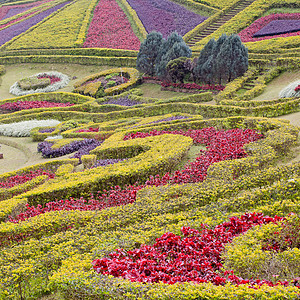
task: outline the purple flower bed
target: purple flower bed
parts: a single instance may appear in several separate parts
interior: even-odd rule
[[[188,10],[184,7],[170,1],[166,0],[128,0],[128,2],[135,11],[148,32],[155,31],[161,32],[165,39],[171,32],[177,31],[180,35],[184,35],[206,19],[206,17],[197,14]]]
[[[100,159],[102,160],[97,160],[93,167],[91,168],[94,168],[102,166],[106,166],[112,164],[114,164],[125,160],[127,159]]]
[[[82,163],[81,158],[84,154],[85,155],[89,154],[89,152],[99,146],[103,143],[103,141],[99,141],[94,139],[86,139],[86,145],[82,146],[71,158],[78,158],[80,164]]]
[[[63,156],[77,151],[80,150],[80,153],[77,155],[76,153],[76,158],[81,158],[81,155],[83,155],[87,154],[93,149],[100,145],[104,141],[100,141],[93,139],[83,139],[85,140],[71,142],[71,143],[64,146],[56,149],[52,149],[53,144],[49,142],[45,141],[40,143],[38,143],[37,152],[41,152],[43,157],[46,158],[50,158]]]
[[[50,133],[54,131],[56,129],[54,128],[47,128],[43,129],[41,129],[40,128],[39,133]]]
[[[239,34],[240,38],[241,38],[242,42],[252,42],[269,39],[280,37],[284,37],[295,36],[300,35],[300,30],[292,32],[280,33],[275,33],[271,35],[257,36],[256,34],[262,30],[269,27],[266,26],[274,21],[300,21],[300,13],[280,13],[278,14],[273,14],[263,17],[260,18],[255,21],[249,26],[242,30]]]
[[[28,3],[20,5],[14,5],[0,8],[0,20],[6,19],[16,15],[37,6],[41,5],[41,4],[53,1],[54,0],[46,0],[48,1],[43,0],[45,1],[40,1],[33,3]]]
[[[23,22],[18,23],[11,26],[2,30],[1,29],[0,40],[0,46],[11,40],[13,38],[24,32],[44,19],[54,12],[63,7],[67,4],[71,2],[69,1],[70,2],[65,2],[51,8],[33,17],[23,21]]]
[[[191,117],[185,116],[173,116],[171,117],[167,117],[169,118],[162,119],[148,123],[146,124],[154,124],[167,121],[171,121],[184,119],[188,119]]]
[[[300,31],[300,20],[274,20],[265,26],[260,30],[253,35],[253,37],[270,36],[280,34],[289,33],[293,32]]]
[[[124,96],[126,97],[121,97],[117,99],[111,99],[107,101],[100,103],[103,104],[112,104],[124,106],[133,106],[139,104],[138,102],[134,101],[129,99],[128,96]]]

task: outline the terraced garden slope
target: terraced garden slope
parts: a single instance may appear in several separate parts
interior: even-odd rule
[[[300,299],[299,177],[300,171],[299,133],[300,127],[300,3],[296,0],[225,0],[221,1],[167,0],[65,0],[17,1],[5,0],[0,6],[0,299],[53,299]],[[192,71],[203,48],[211,38],[219,39],[223,33],[239,35],[248,50],[247,72],[228,82],[221,75],[218,82],[197,81]],[[140,57],[139,50],[152,29],[161,32],[162,45],[172,44],[167,37],[176,30],[191,49],[184,48],[190,60],[177,59],[177,65],[187,72],[184,76],[170,65],[165,77],[143,74],[135,63]],[[173,34],[176,46],[164,56],[182,53],[181,38]],[[157,49],[153,46],[149,58]]]

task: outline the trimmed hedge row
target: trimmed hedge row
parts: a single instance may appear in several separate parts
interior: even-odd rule
[[[38,188],[22,195],[24,201],[30,204],[44,204],[52,199],[74,197],[79,194],[85,196],[114,185],[124,186],[126,184],[133,184],[137,181],[144,181],[152,174],[162,174],[172,169],[191,145],[191,139],[180,136],[168,135],[123,141],[124,134],[140,131],[148,131],[152,128],[140,129],[136,128],[129,131],[117,133],[111,136],[99,147],[90,152],[100,158],[120,158],[133,157],[116,165],[106,166],[100,174],[98,168],[72,174],[62,178],[51,180],[51,184],[45,183]],[[220,162],[209,167],[207,174],[208,180],[222,179],[231,180],[247,172],[251,172],[257,168],[261,168],[272,161],[279,155],[286,152],[294,144],[298,132],[297,128],[280,121],[269,121],[265,119],[241,117],[231,117],[233,118],[208,120],[171,124],[163,124],[154,128],[158,130],[196,129],[213,126],[220,128],[234,128],[238,127],[256,129],[266,132],[266,139],[247,145],[246,150],[252,155],[239,160]],[[17,200],[18,204],[21,200],[21,196]]]
[[[66,55],[53,55],[49,56],[45,55],[25,55],[23,56],[8,56],[0,57],[0,64],[7,64],[30,63],[69,63],[87,65],[106,65],[124,67],[124,66],[131,67],[136,67],[136,57],[112,57],[88,56]]]
[[[92,212],[67,211],[63,212],[53,212],[35,217],[31,220],[33,229],[36,224],[38,230],[33,233],[38,239],[31,239],[25,243],[11,247],[3,248],[0,254],[0,273],[8,280],[0,283],[1,289],[0,296],[15,294],[19,281],[30,287],[31,294],[35,289],[35,281],[31,280],[39,278],[41,287],[46,289],[49,281],[51,290],[55,288],[64,293],[67,299],[110,297],[120,299],[180,299],[190,297],[205,297],[209,299],[244,299],[251,295],[259,299],[264,299],[270,297],[274,299],[294,299],[298,288],[280,286],[272,287],[262,286],[261,288],[249,290],[248,286],[216,286],[209,283],[201,284],[184,283],[179,285],[149,284],[131,283],[130,281],[100,275],[91,270],[91,261],[97,257],[106,255],[117,248],[132,249],[137,247],[141,244],[153,243],[156,238],[168,230],[178,234],[182,226],[192,226],[199,229],[201,223],[206,223],[212,226],[219,224],[229,217],[238,215],[229,211],[223,201],[229,197],[237,204],[236,196],[246,189],[251,189],[250,193],[262,187],[270,185],[279,181],[283,182],[300,174],[300,163],[294,165],[275,167],[242,176],[234,181],[227,182],[219,181],[207,182],[191,185],[147,188],[139,192],[138,197],[135,203],[120,207],[113,207],[105,210]],[[17,232],[28,233],[30,221],[9,225],[11,231],[15,231],[17,227],[22,227]],[[293,200],[292,192],[298,190],[296,186],[290,188],[290,194],[286,198]],[[281,187],[277,184],[278,192],[286,193],[286,184]],[[44,233],[49,228],[51,236],[38,234],[40,227]],[[273,190],[265,194],[265,197],[272,196]]]
[[[207,37],[203,39],[192,48],[192,50],[199,50],[212,38],[217,38],[223,33],[230,34],[237,33],[246,27],[250,25],[253,21],[259,17],[267,10],[274,6],[282,4],[282,0],[272,0],[268,1],[262,0],[257,0],[243,10]],[[245,44],[250,50],[255,49],[263,49],[267,47],[271,48],[271,43],[275,53],[277,48],[284,48],[299,47],[300,43],[299,38],[298,36],[289,37],[272,39],[257,42],[245,43]],[[295,7],[299,7],[299,2],[296,0],[287,0],[283,2],[286,5],[294,5]],[[218,15],[217,19],[220,17]]]
[[[134,50],[121,50],[117,49],[99,48],[75,48],[65,49],[38,49],[20,50],[0,51],[0,57],[4,57],[9,56],[9,57],[16,56],[45,56],[58,55],[63,56],[67,55],[84,56],[88,56],[111,57],[137,57],[138,52]]]
[[[63,121],[70,119],[79,120],[88,120],[97,123],[105,121],[114,120],[119,118],[142,117],[160,115],[172,113],[183,113],[201,115],[205,118],[222,118],[232,116],[274,117],[299,111],[300,98],[292,99],[283,103],[280,103],[255,107],[243,107],[228,105],[215,105],[186,103],[170,103],[144,106],[141,108],[132,108],[120,111],[116,111],[105,113],[89,113],[77,111],[68,111],[64,109],[53,111],[48,108],[48,112],[30,112],[27,114],[21,115],[17,115],[18,112],[12,114],[4,115],[0,120],[3,123],[8,123],[34,119],[46,119],[51,118]]]
[[[121,73],[129,75],[129,80],[122,84],[115,86],[107,88],[104,91],[106,95],[111,95],[117,93],[117,94],[122,92],[129,88],[133,87],[134,85],[138,84],[140,77],[139,71],[133,68],[116,68],[114,69],[110,69],[91,75],[80,80],[75,83],[74,86],[75,90],[73,91],[79,93],[84,93],[85,95],[89,95],[96,96],[98,90],[102,85],[101,81],[98,82],[94,82],[86,84],[88,82],[107,75],[115,73]]]
[[[11,195],[17,193],[21,194],[38,186],[42,184],[46,181],[45,180],[44,176],[39,176],[33,180],[26,183],[7,190],[5,192],[1,192],[1,198],[3,194],[3,198],[7,200],[0,201],[0,221],[4,221],[7,217],[9,215],[13,216],[19,214],[24,208],[26,203],[26,199],[20,195],[14,197],[10,199],[7,198]],[[0,176],[0,180],[3,181],[7,178],[12,176],[25,174],[25,173],[39,169],[43,169],[49,171],[56,172],[61,165],[68,164],[76,165],[79,161],[76,159],[64,159],[62,160],[56,160],[44,163],[42,163],[20,169],[16,171],[6,173]]]

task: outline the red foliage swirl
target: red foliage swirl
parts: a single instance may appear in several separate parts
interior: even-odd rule
[[[161,282],[169,284],[192,281],[198,283],[207,282],[211,282],[217,285],[224,285],[227,281],[238,285],[240,284],[259,285],[263,284],[274,285],[272,282],[263,280],[245,280],[236,276],[232,271],[222,271],[223,265],[221,259],[221,254],[224,249],[225,244],[230,243],[234,237],[246,231],[252,227],[258,225],[281,221],[283,218],[275,216],[274,218],[266,216],[260,213],[246,213],[239,218],[233,217],[227,222],[221,224],[212,229],[203,224],[200,230],[193,229],[189,227],[184,227],[181,229],[183,237],[167,232],[157,239],[153,246],[142,244],[140,248],[129,251],[122,249],[118,249],[107,257],[94,260],[92,264],[95,271],[107,275],[112,275],[116,277],[122,277],[131,281],[146,282],[150,283]],[[288,282],[278,282],[287,286]]]
[[[168,184],[173,184],[194,183],[203,181],[207,174],[207,170],[210,165],[217,162],[245,157],[246,153],[243,148],[243,145],[257,140],[264,136],[251,129],[244,130],[240,129],[235,129],[224,131],[217,131],[214,127],[197,130],[180,131],[158,131],[154,130],[148,133],[139,132],[126,136],[124,140],[136,138],[142,138],[148,136],[154,136],[166,134],[178,134],[191,137],[195,144],[206,144],[206,151],[201,150],[195,161],[186,164],[184,168],[171,174],[167,173],[162,176],[152,176],[143,184],[136,183],[136,184],[122,189],[118,186],[113,187],[107,191],[99,191],[95,196],[93,195],[87,200],[82,198],[78,199],[71,198],[68,200],[63,200],[47,203],[45,207],[39,205],[36,207],[27,207],[26,211],[20,214],[14,218],[10,218],[10,221],[15,223],[46,212],[54,210],[95,210],[103,209],[108,207],[124,205],[135,202],[137,191],[147,186],[160,186]]]

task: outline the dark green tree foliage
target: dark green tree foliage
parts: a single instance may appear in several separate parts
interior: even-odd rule
[[[160,48],[159,52],[157,56],[155,70],[156,75],[161,78],[164,78],[167,74],[166,68],[168,63],[169,62],[174,59],[181,57],[191,57],[192,53],[191,49],[188,47],[182,38],[177,32],[173,32],[168,38],[168,39],[163,42]]]
[[[246,47],[242,43],[238,35],[227,36],[224,34],[216,41],[212,38],[203,49],[200,54],[197,64],[193,72],[196,79],[210,84],[213,83],[217,83],[228,82],[244,74],[248,67],[248,52]]]
[[[172,82],[180,81],[179,82],[183,83],[184,81],[185,76],[190,73],[188,61],[190,61],[190,59],[188,59],[185,57],[179,57],[179,58],[169,61],[166,67],[166,68],[168,79],[169,77]]]
[[[157,32],[152,32],[147,35],[147,36],[145,40],[141,43],[140,49],[137,57],[137,61],[136,66],[139,71],[143,72],[152,76],[155,74],[155,65],[158,53],[164,40],[161,33]]]
[[[215,39],[211,39],[204,47],[202,51],[201,51],[195,67],[193,70],[193,72],[194,78],[195,78],[200,81],[206,81],[204,77],[203,68],[204,64],[208,61],[209,57],[211,56],[216,45],[216,43]]]

